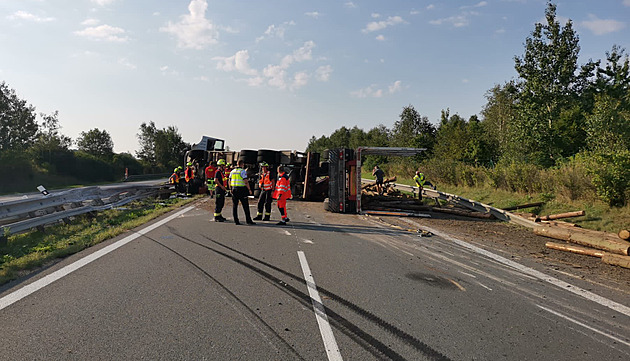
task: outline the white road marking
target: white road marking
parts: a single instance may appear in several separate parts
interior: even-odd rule
[[[343,359],[339,351],[339,349],[331,327],[324,307],[318,292],[315,282],[303,251],[298,251],[298,255],[303,272],[304,277],[313,306],[319,328],[321,334],[328,358],[330,361],[335,360],[342,361]]]
[[[571,318],[560,313],[540,305],[535,305],[538,307],[557,316],[583,327],[607,337],[617,342],[630,346],[630,342],[621,339],[614,336],[601,331],[594,328],[577,320]]]
[[[182,215],[194,208],[192,205],[166,218],[144,228],[120,240],[66,266],[40,279],[17,290],[5,296],[0,299],[0,310],[5,308],[27,296],[60,279],[88,264],[117,249],[123,246],[137,238],[157,228]]]
[[[475,278],[476,278],[476,276],[472,274],[461,271],[458,271],[461,273],[470,277]]]
[[[310,240],[305,239],[301,239],[302,242],[305,243],[310,244],[314,244],[314,242]]]
[[[290,236],[291,234],[289,231],[285,230],[283,230],[283,233],[286,235]]]
[[[484,285],[485,284],[483,284],[479,282],[477,282],[479,285],[489,290],[490,291],[492,291],[492,288],[489,287]]]
[[[630,307],[624,305],[600,296],[582,288],[573,285],[518,263],[466,242],[453,237],[445,233],[427,227],[423,227],[427,230],[444,239],[449,240],[459,245],[503,264],[511,267],[525,274],[546,282],[587,299],[609,308],[630,317]]]

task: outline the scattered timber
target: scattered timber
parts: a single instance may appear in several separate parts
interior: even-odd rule
[[[564,243],[546,242],[546,247],[551,249],[568,252],[584,255],[602,258],[605,252],[601,250],[572,245]]]
[[[490,213],[486,213],[466,210],[453,208],[433,207],[432,211],[437,212],[469,217],[484,219],[494,219],[495,217]]]
[[[620,230],[618,233],[618,237],[623,240],[629,240],[630,238],[630,231],[623,229],[625,230]]]
[[[539,226],[533,229],[535,234],[551,238],[563,240],[585,246],[599,249],[627,256],[630,251],[630,242],[624,241],[610,235],[604,232],[591,231],[578,228],[571,228],[547,226]]]
[[[543,221],[547,221],[566,218],[583,216],[585,215],[585,211],[581,210],[583,211],[579,211],[569,212],[557,214],[542,216],[536,218],[536,222]]]
[[[533,202],[535,203],[531,203],[514,206],[511,207],[501,208],[506,211],[510,211],[529,208],[536,207],[538,207],[544,205],[544,202]]]
[[[605,253],[601,260],[605,263],[622,267],[630,269],[630,257],[621,255],[607,253]]]

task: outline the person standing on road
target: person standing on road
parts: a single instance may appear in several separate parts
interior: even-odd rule
[[[225,202],[225,198],[227,191],[227,189],[224,184],[224,177],[225,179],[224,168],[226,163],[224,159],[221,159],[217,161],[218,170],[215,172],[214,181],[216,185],[216,196],[214,216],[214,220],[217,222],[223,222],[226,220],[221,213]]]
[[[380,169],[378,165],[375,165],[372,174],[376,179],[376,187],[379,194],[380,195],[384,194],[383,193],[384,170]]]
[[[230,185],[233,203],[233,217],[236,225],[240,225],[238,218],[238,203],[241,202],[243,207],[246,218],[246,224],[255,225],[251,217],[249,207],[248,196],[253,194],[247,179],[247,172],[244,168],[244,162],[242,159],[237,162],[237,167],[232,170],[230,174]]]
[[[289,175],[284,172],[284,166],[278,166],[278,178],[273,196],[274,199],[277,199],[277,203],[281,216],[281,221],[276,224],[279,225],[285,225],[289,220],[286,205],[286,200],[291,197],[290,180]]]
[[[186,184],[186,195],[189,196],[191,195],[191,190],[193,186],[192,182],[193,184],[195,174],[192,162],[188,162],[186,168],[184,172]]]
[[[205,170],[206,181],[208,190],[211,199],[214,195],[216,189],[215,176],[217,169],[217,163],[216,161],[212,161]]]
[[[418,197],[421,201],[422,199],[422,189],[423,189],[425,185],[432,187],[435,191],[436,188],[431,182],[427,181],[425,175],[421,172],[419,170],[415,172],[414,180],[419,189],[418,190]]]
[[[272,194],[275,184],[275,178],[273,178],[269,169],[269,164],[264,161],[261,165],[262,170],[260,174],[259,181],[259,185],[261,192],[259,198],[258,204],[257,215],[253,220],[258,220],[269,221],[270,219],[272,203]],[[265,209],[264,219],[263,217],[263,208]]]

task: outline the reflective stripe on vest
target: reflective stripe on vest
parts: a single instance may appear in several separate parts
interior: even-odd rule
[[[273,190],[273,184],[271,180],[270,173],[268,172],[266,173],[264,173],[259,181],[259,184],[263,191]]]
[[[279,193],[288,192],[290,187],[290,183],[289,179],[285,178],[284,173],[280,175],[279,174],[278,180],[276,184],[276,189]]]
[[[236,168],[230,172],[230,186],[233,187],[245,187],[245,182],[243,178],[241,172],[244,170],[240,168]]]

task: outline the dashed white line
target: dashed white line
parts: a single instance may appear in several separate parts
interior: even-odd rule
[[[0,310],[5,308],[27,296],[60,279],[88,264],[117,249],[143,235],[184,214],[194,208],[192,205],[178,212],[144,228],[118,241],[72,263],[40,279],[17,290],[5,296],[0,299]]]
[[[298,251],[298,255],[308,290],[313,306],[320,332],[329,361],[342,361],[343,359],[339,351],[339,349],[331,327],[324,307],[320,297],[313,277],[309,266],[303,251]]]

